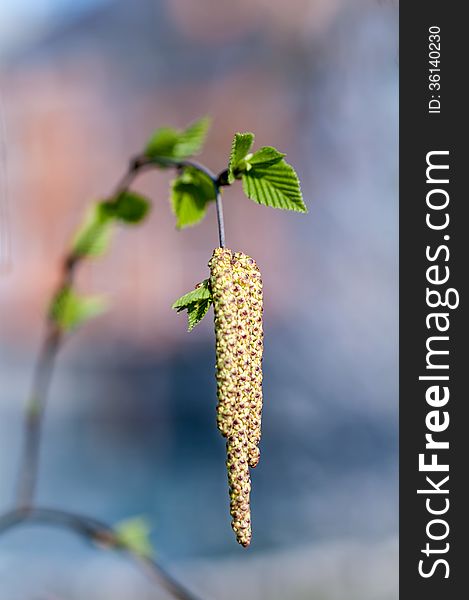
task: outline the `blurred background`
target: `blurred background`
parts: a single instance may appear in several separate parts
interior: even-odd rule
[[[169,173],[142,174],[135,187],[154,199],[154,211],[142,227],[121,231],[107,257],[84,266],[79,275],[79,291],[109,295],[113,309],[72,336],[61,353],[51,392],[42,446],[38,501],[84,513],[112,523],[133,515],[145,515],[152,524],[152,540],[160,562],[206,600],[307,600],[394,600],[397,596],[397,37],[398,3],[384,0],[2,0],[0,5],[0,159],[2,254],[0,291],[0,510],[12,505],[22,438],[22,412],[43,327],[43,313],[58,277],[61,256],[88,203],[107,194],[154,129],[164,125],[180,127],[207,113],[214,119],[202,160],[217,172],[225,168],[234,131],[255,131],[257,147],[271,144],[284,151],[299,173],[309,212],[306,216],[259,207],[245,198],[239,184],[224,192],[227,245],[253,255],[263,271],[265,295],[265,400],[261,462],[253,474],[253,543],[248,551],[236,545],[229,522],[224,443],[215,427],[214,337],[211,317],[188,335],[185,317],[169,309],[173,301],[208,275],[207,263],[218,240],[214,206],[201,226],[178,232],[168,202]],[[119,556],[93,548],[68,532],[36,527],[17,529],[0,537],[0,598],[7,600],[142,600],[168,597]]]

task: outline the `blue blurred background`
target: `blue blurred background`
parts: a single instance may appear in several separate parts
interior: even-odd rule
[[[206,113],[213,117],[212,131],[201,159],[218,172],[225,167],[234,131],[255,131],[257,145],[274,145],[286,153],[300,175],[309,213],[305,216],[258,207],[245,198],[239,186],[225,190],[224,199],[228,246],[254,255],[262,270],[265,290],[265,405],[261,463],[253,474],[253,543],[247,551],[236,545],[229,524],[224,442],[215,428],[214,344],[211,317],[187,335],[185,318],[170,309],[172,301],[207,276],[207,262],[217,242],[215,210],[199,227],[177,233],[168,203],[169,174],[149,173],[139,179],[136,188],[154,198],[153,214],[141,229],[121,231],[110,255],[80,270],[79,290],[109,295],[113,309],[67,341],[51,391],[42,449],[38,501],[113,521],[144,514],[153,525],[152,540],[160,561],[204,599],[392,600],[397,598],[397,3],[381,0],[4,0],[0,3],[1,216],[4,241],[0,290],[0,510],[11,507],[22,435],[22,411],[43,326],[43,312],[58,277],[60,256],[89,201],[106,195],[153,129],[163,125],[181,126]],[[118,556],[91,548],[67,532],[27,526],[0,537],[0,598],[7,600],[141,600],[168,597]]]

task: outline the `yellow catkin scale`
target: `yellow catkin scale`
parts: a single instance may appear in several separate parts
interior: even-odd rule
[[[249,467],[255,467],[259,460],[260,422],[262,406],[262,284],[259,271],[253,259],[241,253],[233,253],[228,249],[218,248],[214,252],[209,264],[211,272],[211,285],[215,316],[217,392],[218,397],[217,414],[217,424],[220,431],[227,439],[227,466],[230,491],[230,511],[232,518],[232,527],[239,543],[246,547],[251,541],[250,495],[251,485]]]

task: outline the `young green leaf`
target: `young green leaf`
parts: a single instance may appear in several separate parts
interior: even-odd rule
[[[174,149],[174,156],[177,158],[185,158],[196,155],[201,151],[204,143],[212,120],[208,117],[203,117],[190,125],[183,131],[179,135],[179,137]]]
[[[280,161],[268,163],[251,164],[251,169],[242,174],[243,189],[247,197],[260,204],[277,208],[301,212],[307,212],[303,199],[297,175],[293,168],[282,158]]]
[[[207,279],[200,283],[195,289],[179,298],[171,307],[179,312],[187,309],[188,321],[188,331],[190,331],[201,321],[208,311],[213,301],[210,286],[210,281]]]
[[[173,151],[178,139],[178,132],[174,128],[164,127],[156,130],[149,140],[145,149],[145,155],[151,158],[156,157],[169,157],[173,156]]]
[[[163,158],[184,159],[197,154],[201,151],[203,145],[210,125],[210,118],[204,117],[190,124],[186,129],[181,131],[167,127],[156,130],[149,140],[145,149],[145,156],[156,159]]]
[[[286,154],[279,152],[276,148],[268,146],[264,146],[257,151],[249,158],[248,162],[251,166],[264,165],[270,165],[275,164],[281,161],[286,155]]]
[[[245,168],[244,162],[249,153],[254,140],[254,134],[247,132],[245,133],[236,133],[233,139],[231,151],[228,168],[228,181],[231,185],[240,174],[239,171],[243,171]]]
[[[181,297],[173,303],[172,308],[179,312],[187,308],[191,304],[198,301],[202,300],[211,299],[210,281],[207,279],[197,285],[195,289],[189,292]]]
[[[214,185],[209,177],[196,169],[188,166],[171,184],[171,200],[173,211],[177,219],[177,227],[182,228],[196,224],[205,216],[207,206],[210,201],[214,200],[216,196]]]
[[[201,321],[208,311],[212,303],[212,298],[208,299],[197,301],[191,304],[187,307],[188,323],[188,330],[189,332]]]
[[[118,196],[116,200],[106,203],[109,214],[115,218],[127,224],[137,224],[144,220],[150,209],[151,205],[148,199],[147,199],[141,195],[131,191],[125,191]]]
[[[97,296],[93,297],[80,297],[68,286],[64,286],[55,296],[52,301],[49,312],[50,317],[63,332],[69,332],[91,319],[103,313],[107,308],[107,303],[105,299]]]
[[[121,546],[144,558],[153,558],[154,552],[150,539],[151,528],[147,520],[141,517],[132,517],[116,524],[113,529]]]
[[[106,208],[107,203],[99,202],[89,208],[85,216],[83,223],[74,236],[71,247],[72,253],[76,256],[81,256],[96,257],[102,255],[108,248],[112,237],[113,229],[113,221],[112,216]]]

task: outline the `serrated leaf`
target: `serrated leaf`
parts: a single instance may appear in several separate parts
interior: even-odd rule
[[[176,217],[176,227],[180,229],[197,224],[203,219],[206,213],[207,200],[200,192],[199,188],[195,185],[177,178],[171,183],[171,203],[173,211]]]
[[[186,309],[189,305],[197,301],[211,299],[210,281],[207,279],[197,285],[195,289],[182,296],[177,300],[173,304],[171,308],[179,311]]]
[[[303,199],[298,178],[293,168],[283,159],[278,162],[271,164],[265,164],[252,165],[251,169],[242,174],[243,189],[246,195],[251,199],[260,204],[286,210],[290,210],[300,212],[307,212]]]
[[[173,128],[165,127],[156,130],[149,140],[145,149],[145,155],[151,158],[168,158],[183,159],[198,154],[202,148],[210,125],[210,118],[204,117],[190,124],[185,130],[180,131]]]
[[[141,517],[132,517],[116,524],[113,529],[117,537],[119,542],[123,547],[144,558],[150,558],[154,556],[154,550],[150,541],[151,528],[147,520]]]
[[[74,236],[71,246],[72,253],[76,256],[81,256],[96,257],[102,255],[108,248],[112,237],[113,229],[113,220],[106,207],[106,203],[102,202],[98,202],[89,208],[86,214],[83,222]]]
[[[268,146],[264,146],[257,151],[249,158],[248,162],[251,166],[264,165],[269,165],[274,164],[281,161],[286,155],[283,153],[279,152],[276,148]]]
[[[203,318],[205,316],[213,301],[210,286],[210,281],[207,279],[202,282],[193,290],[179,298],[171,307],[179,312],[187,309],[188,323],[188,331],[191,331]]]
[[[203,173],[191,167],[187,167],[171,184],[171,200],[173,211],[177,219],[177,227],[182,228],[194,225],[202,220],[206,213],[206,209],[209,202],[215,199],[216,195],[214,185],[210,178]]]
[[[127,224],[137,224],[144,220],[150,209],[151,205],[149,200],[143,196],[132,191],[127,191],[120,194],[114,201],[107,203],[108,210],[115,218]]]
[[[188,323],[188,331],[190,332],[201,321],[208,311],[212,303],[212,298],[210,297],[209,299],[201,300],[194,302],[187,307]]]
[[[228,182],[232,184],[238,175],[237,171],[243,166],[242,164],[244,160],[248,155],[254,140],[254,134],[249,132],[244,133],[236,133],[233,139],[231,151],[228,168]]]
[[[55,296],[52,301],[49,312],[50,317],[62,331],[67,332],[72,331],[89,320],[103,313],[107,308],[107,303],[105,299],[99,296],[89,297],[80,297],[68,286],[64,286]]]

